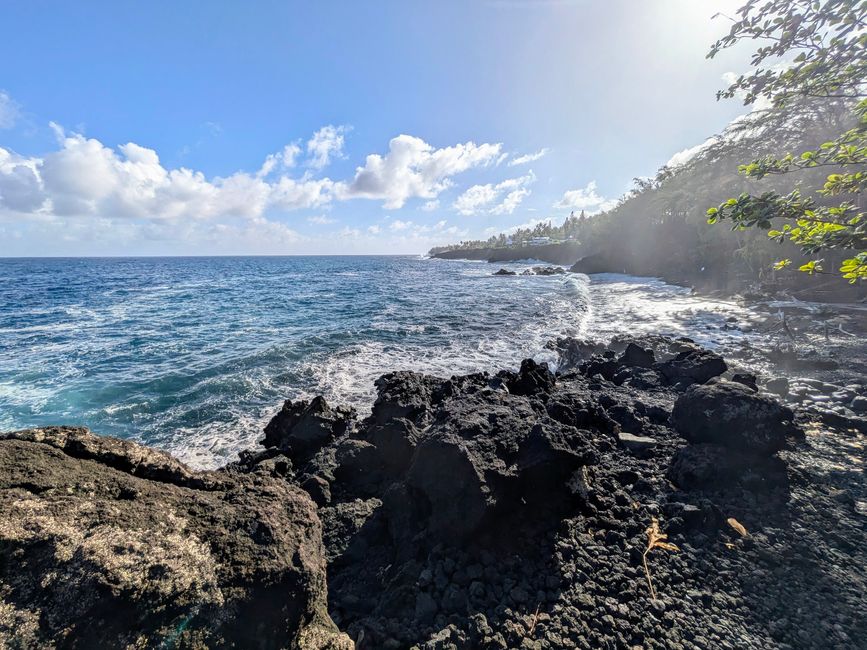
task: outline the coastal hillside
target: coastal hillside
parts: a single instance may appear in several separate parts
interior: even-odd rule
[[[479,241],[467,241],[430,250],[430,256],[450,259],[461,258],[500,261],[532,258],[560,264],[574,264],[573,270],[590,274],[606,272],[658,277],[698,289],[737,292],[755,290],[791,292],[801,298],[834,301],[855,301],[867,296],[867,286],[843,283],[836,277],[819,274],[808,276],[788,270],[776,272],[772,267],[777,260],[800,256],[793,244],[778,244],[759,229],[732,230],[728,225],[708,225],[706,210],[743,193],[760,194],[771,190],[786,193],[793,183],[791,177],[751,180],[738,173],[738,165],[766,156],[817,147],[854,123],[850,107],[842,102],[802,103],[785,111],[753,111],[698,147],[687,161],[663,167],[651,178],[635,178],[633,189],[624,195],[613,209],[596,215],[572,214],[561,224],[551,221]],[[827,175],[817,168],[797,172],[797,187],[806,194],[822,187]],[[846,256],[845,251],[825,251],[826,267],[834,270]]]

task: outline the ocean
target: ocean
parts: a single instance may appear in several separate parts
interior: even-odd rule
[[[374,379],[387,371],[406,369],[444,375],[517,367],[527,357],[557,363],[544,343],[559,336],[576,336],[606,340],[617,334],[652,332],[692,337],[712,347],[727,348],[749,335],[730,327],[729,322],[748,323],[753,315],[733,303],[707,300],[656,279],[612,275],[492,276],[500,266],[521,272],[533,262],[497,265],[406,256],[316,256],[312,257],[0,258],[0,430],[55,424],[84,425],[99,433],[129,438],[166,449],[196,467],[215,467],[234,459],[240,449],[253,446],[283,400],[323,395],[331,402],[354,405],[363,416],[375,399]]]

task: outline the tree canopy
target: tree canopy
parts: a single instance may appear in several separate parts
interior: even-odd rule
[[[753,71],[742,75],[718,94],[718,98],[742,97],[746,106],[763,100],[771,105],[767,112],[786,113],[805,101],[842,102],[853,112],[854,124],[834,137],[797,154],[766,155],[739,166],[739,172],[750,179],[793,174],[814,169],[833,170],[811,196],[797,186],[783,193],[774,190],[758,194],[744,192],[708,210],[708,222],[731,221],[733,231],[755,227],[765,230],[773,241],[794,243],[808,259],[798,269],[811,274],[825,272],[825,259],[817,256],[824,251],[843,250],[851,253],[838,266],[843,277],[853,283],[867,278],[867,219],[861,198],[867,183],[867,12],[864,0],[750,0],[739,11],[728,34],[712,45],[708,58],[746,39],[761,43],[752,58]],[[788,258],[776,262],[777,270],[790,266],[792,260]]]

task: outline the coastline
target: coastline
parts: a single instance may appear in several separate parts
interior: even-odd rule
[[[377,399],[370,417],[359,421],[354,411],[315,401],[287,401],[265,429],[265,441],[219,471],[194,472],[162,452],[73,429],[41,429],[0,435],[0,464],[4,465],[3,536],[18,566],[49,566],[56,579],[44,585],[40,602],[17,582],[25,572],[1,574],[14,628],[0,624],[0,634],[50,647],[60,624],[75,638],[111,645],[132,632],[155,641],[178,629],[174,640],[182,646],[254,639],[262,647],[332,648],[475,647],[483,648],[693,644],[732,642],[741,647],[845,645],[867,633],[856,607],[867,584],[863,518],[867,513],[867,494],[857,477],[823,470],[854,452],[867,431],[864,417],[827,422],[798,398],[799,384],[782,389],[774,376],[752,377],[713,353],[686,342],[648,336],[620,338],[605,347],[566,338],[551,344],[562,360],[560,374],[528,359],[519,370],[440,379],[409,372],[390,373],[377,380]],[[646,528],[656,520],[679,551],[651,553],[648,576],[642,567]],[[93,605],[88,611],[69,606],[61,586],[74,575]],[[197,570],[173,536],[179,524],[204,565]],[[125,581],[157,568],[164,577],[141,588]],[[274,563],[293,546],[304,549],[302,565]],[[784,559],[793,553],[810,560],[814,578]],[[131,603],[148,615],[135,622],[119,613]],[[194,599],[180,598],[173,584],[193,584]],[[837,607],[820,621],[811,615],[831,599]],[[108,518],[81,518],[93,506],[115,513]],[[277,602],[266,585],[287,584]],[[80,550],[71,555],[44,551],[60,547]],[[771,390],[794,398],[782,406]],[[746,528],[743,535],[726,521],[733,518]],[[276,516],[291,503],[292,519]],[[825,390],[817,384],[805,386],[817,396]]]
[[[646,266],[636,265],[633,256],[605,252],[587,253],[578,242],[506,248],[483,248],[450,250],[429,255],[439,259],[461,259],[492,262],[511,262],[530,259],[569,267],[569,271],[588,275],[614,273],[642,277],[655,277],[672,284],[690,288],[701,294],[732,298],[745,297],[751,301],[771,300],[781,296],[792,297],[807,302],[821,302],[826,304],[864,302],[867,298],[867,286],[851,285],[837,278],[829,280],[821,275],[811,276],[799,273],[773,274],[767,282],[759,283],[747,276],[741,277],[732,272],[728,260],[710,260],[705,264],[684,268],[680,266],[668,267],[658,261]]]

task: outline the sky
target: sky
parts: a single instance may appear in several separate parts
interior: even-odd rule
[[[478,238],[584,209],[589,215],[610,208],[635,177],[652,175],[663,164],[718,132],[746,109],[736,101],[714,99],[726,76],[748,69],[750,47],[737,47],[707,61],[708,45],[728,30],[726,17],[710,18],[717,12],[734,16],[739,0],[408,0],[356,2],[222,1],[153,2],[8,0],[0,10],[0,257],[52,255],[417,254],[439,244]]]

